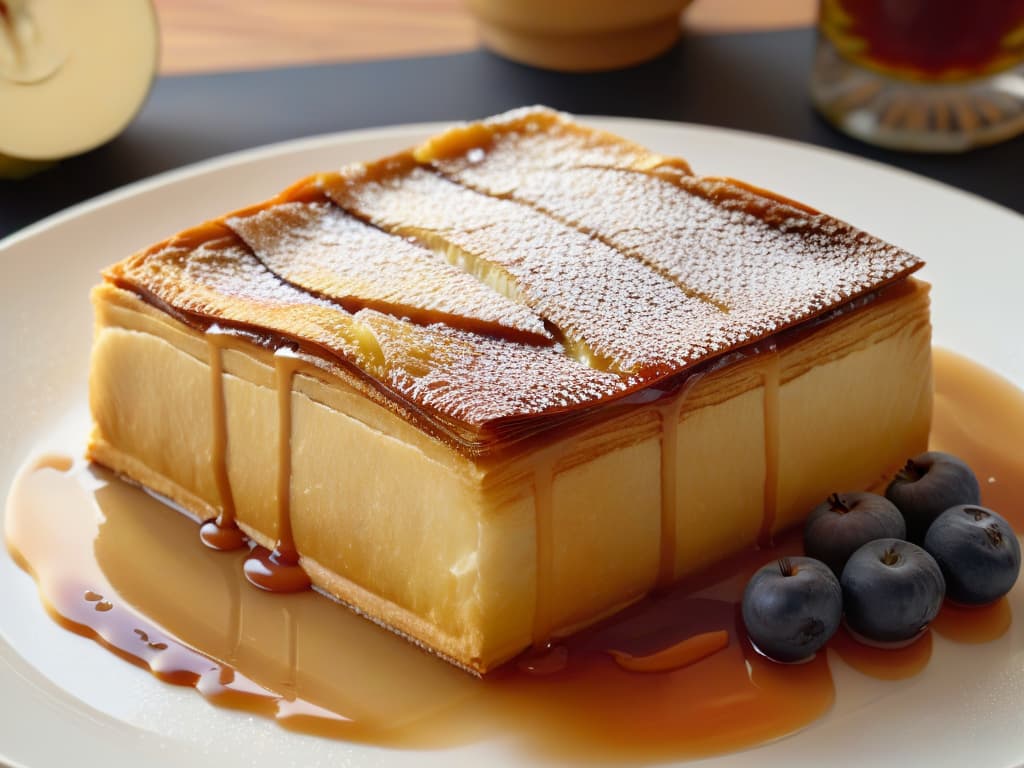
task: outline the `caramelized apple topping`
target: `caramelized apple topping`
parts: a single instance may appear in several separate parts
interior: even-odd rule
[[[553,340],[539,317],[524,306],[490,289],[421,246],[386,233],[351,216],[328,201],[314,202],[286,202],[227,219],[226,223],[242,238],[264,265],[282,279],[312,293],[337,302],[350,312],[369,307],[422,324],[438,323],[528,343],[550,344]]]
[[[529,207],[472,191],[413,164],[409,155],[355,168],[325,183],[327,194],[345,209],[393,233],[414,238],[444,252],[456,263],[467,265],[477,274],[497,275],[489,284],[523,301],[557,328],[571,354],[590,367],[649,379],[682,368],[713,350],[733,345],[719,308],[685,293],[640,262],[583,233]]]
[[[215,323],[282,338],[353,369],[387,400],[477,448],[486,434],[528,434],[527,422],[557,412],[590,408],[861,300],[922,266],[915,257],[827,215],[742,182],[695,176],[684,161],[656,154],[626,140],[576,124],[561,114],[533,107],[449,130],[412,151],[301,181],[276,198],[177,236],[108,270],[107,276],[201,328]]]
[[[571,122],[566,116],[536,107],[487,120],[479,130],[455,129],[417,148],[415,157],[458,183],[487,194],[518,201],[597,238],[618,251],[644,263],[688,293],[724,310],[708,330],[707,347],[715,352],[725,340],[759,338],[815,316],[917,269],[922,263],[908,253],[811,208],[738,181],[693,176],[687,167],[653,155],[646,157],[631,143]]]

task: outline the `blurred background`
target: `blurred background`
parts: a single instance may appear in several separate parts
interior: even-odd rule
[[[474,119],[521,105],[540,103],[570,112],[683,121],[763,133],[823,146],[910,169],[1024,212],[1024,187],[1017,178],[1024,165],[1024,118],[1024,0],[990,0],[976,4],[947,0],[243,0],[0,0],[0,177],[0,238],[70,205],[135,180],[232,151],[307,136],[386,125]]]
[[[214,70],[232,70],[292,64],[395,57],[470,51],[480,45],[480,34],[467,0],[230,0],[154,0],[162,32],[161,73],[190,73]],[[737,32],[813,25],[817,0],[693,0],[682,21],[691,33]]]

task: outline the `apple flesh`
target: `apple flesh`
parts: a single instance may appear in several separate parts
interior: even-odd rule
[[[48,0],[0,0],[0,102],[3,106],[3,118],[0,122],[0,175],[17,178],[39,169],[39,163],[61,159],[92,149],[117,135],[141,107],[154,77],[157,62],[158,34],[155,14],[150,0]]]

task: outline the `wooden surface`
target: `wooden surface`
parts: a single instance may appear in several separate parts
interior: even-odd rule
[[[162,31],[161,73],[176,73],[236,70],[310,63],[382,58],[465,51],[478,46],[475,25],[462,0],[154,0]],[[813,23],[816,0],[696,0],[683,17],[689,33],[736,31],[803,26]]]

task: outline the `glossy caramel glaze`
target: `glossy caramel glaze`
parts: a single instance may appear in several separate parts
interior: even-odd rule
[[[64,626],[89,637],[169,683],[193,686],[213,703],[277,719],[285,728],[389,746],[440,747],[503,735],[527,755],[559,760],[663,760],[739,750],[798,730],[827,712],[835,695],[825,653],[800,665],[776,665],[753,652],[741,627],[737,608],[746,578],[764,562],[799,551],[799,535],[784,536],[772,549],[746,553],[554,646],[539,647],[479,682],[314,594],[274,595],[247,586],[240,573],[250,551],[216,553],[196,542],[194,522],[166,510],[156,499],[100,470],[59,457],[46,457],[23,470],[10,495],[5,526],[9,550],[37,581],[51,615]],[[1024,393],[980,367],[948,352],[935,353],[936,406],[933,447],[962,455],[982,478],[983,503],[1002,512],[1018,530],[1024,529],[1024,462],[1013,446],[1024,424]],[[981,643],[1001,636],[1013,620],[1006,599],[977,610],[945,606],[932,629],[904,650],[881,650],[860,645],[842,630],[828,647],[855,670],[881,679],[900,680],[918,673],[932,660],[932,631],[957,642]],[[648,667],[677,656],[659,671],[623,669],[621,658],[652,659]]]
[[[879,648],[857,641],[846,627],[842,626],[830,642],[830,646],[845,663],[862,673],[879,679],[890,680],[897,680],[909,678],[921,672],[930,662],[932,650],[932,630],[926,630],[912,642],[902,647]]]
[[[214,552],[196,541],[194,522],[168,512],[156,499],[100,470],[80,464],[66,472],[44,465],[20,477],[9,506],[8,541],[14,556],[36,577],[50,613],[66,628],[92,638],[171,684],[193,686],[213,703],[276,719],[284,727],[348,740],[407,747],[441,747],[504,735],[515,722],[515,747],[547,757],[680,757],[735,749],[797,730],[829,709],[834,691],[824,654],[805,665],[781,668],[759,656],[746,641],[738,621],[737,601],[742,584],[721,585],[713,598],[679,589],[630,608],[619,617],[552,647],[538,648],[482,680],[474,679],[314,593],[272,594],[248,585],[241,572],[254,557],[267,558],[268,551]],[[611,652],[642,658],[694,637],[703,652],[662,672],[623,669]],[[745,573],[773,554],[760,553],[732,564]],[[717,641],[705,647],[705,633]],[[720,718],[724,706],[734,717]]]
[[[556,113],[532,109],[442,134],[420,150],[302,181],[270,201],[189,230],[107,269],[106,279],[143,297],[195,327],[218,325],[244,331],[263,345],[293,344],[324,361],[324,366],[365,380],[365,388],[428,432],[473,455],[552,427],[572,414],[590,411],[739,349],[746,350],[787,328],[803,326],[903,278],[922,264],[915,258],[830,217],[739,182],[693,176],[685,162],[653,154],[627,141],[578,126]]]
[[[218,333],[216,328],[211,328],[206,335],[210,362],[212,417],[213,432],[211,443],[211,465],[215,477],[220,504],[220,512],[216,518],[205,522],[200,529],[200,539],[212,549],[224,551],[241,548],[245,543],[245,538],[236,523],[236,510],[227,467],[227,429],[223,375],[223,354],[225,334]]]
[[[673,160],[626,151],[620,139],[575,123],[557,112],[535,108],[499,115],[475,126],[457,127],[417,148],[415,156],[450,179],[480,192],[522,204],[588,234],[651,268],[688,293],[720,309],[705,328],[695,329],[711,353],[729,339],[754,340],[815,315],[917,268],[921,263],[910,254],[809,207],[740,181],[695,176]]]
[[[626,391],[620,376],[582,366],[555,346],[526,344],[438,324],[424,326],[367,307],[353,315],[340,306],[309,294],[277,278],[222,224],[211,222],[110,268],[105,275],[117,285],[129,288],[192,327],[234,330],[236,339],[249,339],[276,349],[293,344],[335,372],[347,370],[370,380],[376,393],[383,390],[405,406],[408,417],[423,426],[424,412],[441,437],[471,452],[463,420],[480,421],[545,409],[563,409],[586,404]],[[472,381],[473,400],[467,396]]]
[[[399,157],[357,168],[338,178],[324,177],[327,194],[342,207],[395,234],[416,238],[463,262],[483,280],[519,300],[551,322],[571,354],[590,367],[613,371],[625,377],[659,378],[740,341],[729,328],[725,314],[718,306],[686,292],[639,261],[574,228],[519,203],[475,192]]]
[[[766,350],[762,376],[764,397],[765,482],[763,498],[763,512],[759,543],[763,547],[770,547],[778,505],[779,425],[780,360],[777,348]]]
[[[525,307],[497,293],[454,266],[438,258],[427,249],[401,238],[393,237],[349,215],[326,200],[286,202],[227,219],[227,224],[237,233],[260,261],[283,280],[336,302],[351,313],[367,307],[423,324],[439,323],[476,332],[504,336],[527,343],[546,344],[552,340],[541,318]]]
[[[292,527],[291,503],[292,493],[292,471],[291,466],[293,427],[292,408],[294,376],[303,361],[284,346],[274,355],[278,406],[277,474],[276,495],[277,512],[275,545],[272,551],[256,546],[242,566],[246,579],[253,585],[268,592],[281,593],[301,592],[310,589],[311,580],[300,564]]]

